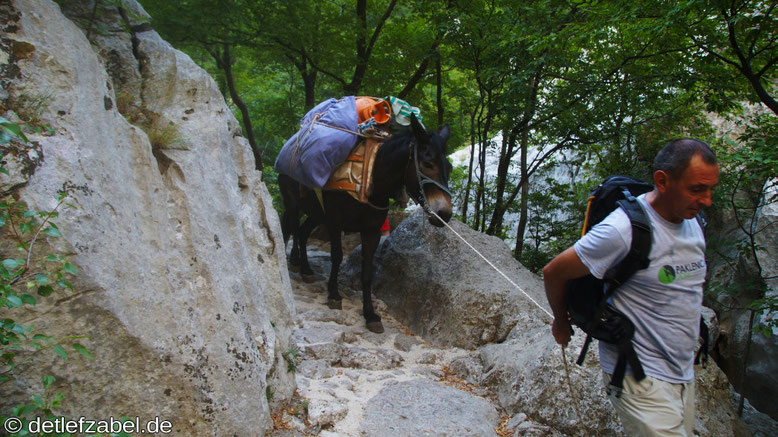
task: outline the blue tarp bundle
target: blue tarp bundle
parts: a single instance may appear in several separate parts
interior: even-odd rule
[[[284,145],[274,165],[275,171],[280,174],[284,174],[309,187],[320,188],[325,185],[332,171],[347,158],[350,152],[357,143],[358,137],[354,132],[358,132],[358,118],[354,96],[348,96],[340,99],[331,98],[321,103],[309,111],[300,121],[301,128]],[[336,128],[348,130],[348,132]]]

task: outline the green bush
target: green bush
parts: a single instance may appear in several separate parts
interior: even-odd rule
[[[77,269],[64,254],[52,253],[40,253],[42,244],[35,245],[43,238],[57,238],[62,236],[54,221],[58,216],[58,211],[65,203],[67,192],[59,192],[56,205],[51,211],[33,211],[15,192],[0,198],[0,232],[5,250],[12,253],[0,253],[0,384],[7,382],[24,371],[19,366],[40,350],[49,350],[64,360],[69,356],[68,350],[74,351],[88,359],[93,359],[87,348],[75,341],[84,337],[78,336],[52,337],[36,330],[33,324],[24,325],[18,322],[19,316],[38,304],[39,300],[55,293],[73,289],[69,279],[77,273]],[[63,395],[50,392],[55,379],[52,375],[45,375],[42,381],[43,395],[32,395],[30,403],[14,407],[11,411],[11,416],[0,416],[0,424],[12,417],[19,419],[22,429],[10,436],[29,436],[29,417],[55,419],[54,410],[61,406]],[[0,146],[13,141],[29,142],[19,125],[0,117]],[[8,175],[4,160],[0,157],[0,172]]]

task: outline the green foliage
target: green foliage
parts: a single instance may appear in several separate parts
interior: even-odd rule
[[[154,123],[150,125],[141,125],[147,134],[151,145],[154,150],[174,149],[185,150],[184,142],[177,125],[170,123],[164,124]]]
[[[15,117],[13,122],[4,117],[0,117],[0,146],[10,142],[15,138],[24,143],[30,142],[25,133],[45,134],[49,135],[53,134],[53,129],[41,119],[44,111],[48,106],[51,99],[50,95],[40,95],[20,94],[7,104],[15,109],[11,112]],[[5,170],[0,167],[0,171]]]
[[[227,75],[212,55],[217,48],[229,46],[232,54],[231,75],[248,110],[264,165],[273,162],[284,141],[298,128],[298,120],[312,105],[328,97],[354,93],[383,96],[403,90],[419,67],[441,61],[441,102],[437,102],[437,74],[428,67],[405,99],[420,107],[430,128],[439,110],[453,129],[450,151],[472,142],[497,156],[501,164],[497,176],[482,176],[475,167],[471,186],[466,186],[468,169],[456,169],[451,181],[460,208],[467,198],[468,212],[459,216],[474,228],[504,237],[513,213],[527,225],[525,251],[518,257],[535,269],[578,233],[577,210],[564,219],[555,211],[581,207],[581,199],[565,197],[574,190],[577,196],[607,175],[619,173],[650,181],[654,154],[669,140],[683,135],[715,140],[705,109],[725,115],[738,113],[741,101],[771,101],[776,81],[776,8],[758,0],[664,2],[652,0],[633,2],[548,1],[527,3],[510,0],[391,3],[387,0],[371,2],[360,12],[356,3],[312,2],[237,1],[225,10],[217,0],[195,0],[180,4],[159,0],[142,0],[156,30],[214,75],[227,96]],[[572,187],[538,191],[529,187],[530,209],[522,209],[522,178],[563,164],[551,160],[555,151],[565,151],[577,180]],[[279,209],[276,174],[266,165],[262,174]],[[521,153],[534,150],[539,158],[520,164]],[[500,132],[507,139],[504,145],[488,143]],[[228,99],[238,119],[244,122],[237,104]]]
[[[287,364],[287,372],[295,372],[300,361],[300,356],[299,358],[300,350],[296,346],[292,345],[282,354]]]
[[[5,246],[14,252],[0,255],[0,385],[25,372],[18,366],[26,361],[19,361],[20,356],[30,360],[32,354],[47,348],[62,359],[68,359],[68,348],[88,359],[93,357],[86,347],[76,341],[84,336],[68,336],[56,338],[37,331],[33,324],[25,325],[16,321],[21,317],[26,318],[23,313],[38,305],[40,299],[44,299],[58,291],[73,290],[69,279],[77,274],[77,267],[62,254],[52,253],[40,254],[36,245],[42,237],[52,239],[62,237],[61,233],[54,221],[59,215],[58,211],[65,202],[68,193],[62,191],[58,196],[56,206],[48,211],[35,211],[30,209],[26,203],[11,193],[0,199],[0,232]],[[43,395],[33,395],[30,403],[15,407],[9,416],[21,421],[22,431],[10,435],[17,436],[31,435],[28,428],[30,417],[50,419],[56,418],[53,411],[60,407],[63,400],[62,393],[53,394],[51,390],[55,380],[54,376],[46,375],[42,379]],[[0,117],[0,144],[9,142],[14,138],[23,142],[28,142],[20,126]],[[8,174],[7,170],[0,159],[0,172]],[[3,424],[10,417],[0,417]]]
[[[754,300],[747,308],[751,310],[766,316],[762,321],[753,328],[755,332],[757,332],[768,338],[771,337],[778,326],[778,319],[775,314],[778,314],[778,296],[766,296],[763,298]]]
[[[9,143],[12,139],[17,138],[24,142],[28,141],[21,128],[19,125],[8,120],[3,117],[0,117],[0,144]],[[0,171],[7,173],[7,169],[1,167]]]
[[[528,269],[539,274],[544,266],[556,255],[571,245],[579,238],[585,212],[588,191],[592,188],[583,184],[562,184],[551,178],[546,178],[547,189],[535,191],[530,194],[530,210],[524,249],[518,259]]]
[[[56,238],[62,236],[53,219],[59,216],[57,210],[65,202],[66,194],[61,192],[58,204],[50,211],[31,211],[23,201],[16,201],[11,195],[0,201],[0,228],[6,238],[15,242],[16,255],[5,256],[0,263],[0,313],[3,317],[0,327],[0,365],[5,371],[0,374],[0,382],[7,379],[16,366],[15,359],[18,351],[27,350],[35,351],[49,348],[62,358],[67,358],[67,352],[63,346],[68,346],[83,355],[89,357],[88,351],[81,344],[70,342],[78,337],[53,338],[36,332],[33,325],[24,326],[16,322],[10,315],[12,309],[24,309],[38,305],[38,298],[46,298],[58,290],[73,290],[68,278],[77,274],[77,268],[65,256],[58,254],[50,254],[35,258],[35,244],[40,237],[44,235],[50,238]]]
[[[26,128],[35,133],[39,133],[44,132],[48,134],[53,134],[52,128],[47,124],[43,122],[42,117],[44,112],[49,106],[51,99],[51,95],[47,94],[33,94],[23,93],[14,99],[13,105],[16,113],[22,121]]]
[[[267,166],[263,167],[263,172],[262,177],[263,181],[266,185],[271,196],[273,200],[273,204],[274,208],[278,211],[282,211],[282,200],[280,190],[278,186],[278,175],[272,166]]]
[[[7,420],[20,420],[14,425],[18,425],[19,432],[11,433],[11,437],[21,436],[36,435],[30,433],[30,423],[31,417],[39,418],[47,420],[54,420],[60,417],[55,415],[54,411],[61,406],[64,398],[62,393],[52,393],[52,386],[55,381],[55,377],[47,375],[42,378],[43,395],[33,395],[30,403],[14,407],[11,411],[10,416],[0,416],[0,423],[8,424]],[[64,433],[47,433],[40,435],[53,436],[70,436],[70,434]]]

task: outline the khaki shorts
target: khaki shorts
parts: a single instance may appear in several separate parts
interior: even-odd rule
[[[632,375],[626,375],[623,382],[624,388],[621,396],[617,398],[614,390],[608,390],[608,396],[623,424],[626,436],[662,436],[693,437],[693,427],[695,415],[695,381],[681,384],[674,384],[648,376],[638,383]],[[607,390],[612,376],[603,372],[603,382]]]

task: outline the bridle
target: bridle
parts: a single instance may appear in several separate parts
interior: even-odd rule
[[[436,186],[447,194],[452,197],[451,193],[447,187],[440,183],[424,175],[419,168],[418,159],[418,144],[416,138],[413,138],[410,143],[411,147],[411,153],[409,153],[409,161],[413,160],[415,168],[416,176],[419,189],[419,194],[410,193],[416,203],[422,206],[423,210],[429,214],[430,210],[424,191],[424,185],[431,184]],[[407,165],[406,167],[406,174],[407,172]]]

